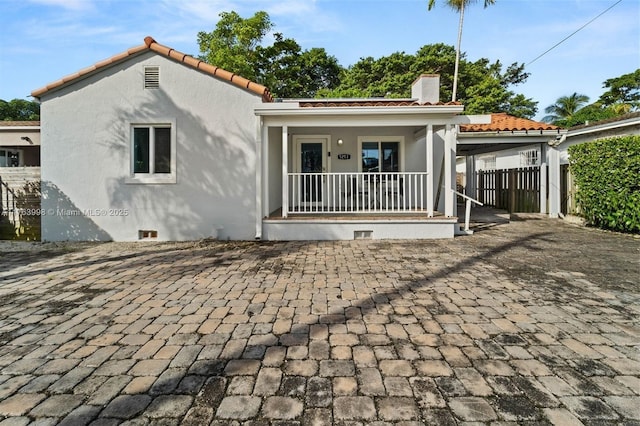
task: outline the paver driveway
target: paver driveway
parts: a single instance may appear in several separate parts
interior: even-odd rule
[[[0,425],[53,424],[317,425],[522,424],[640,424],[640,238],[581,228],[548,219],[513,222],[488,228],[469,237],[435,241],[379,241],[264,243],[94,244],[21,246],[3,244],[0,263]]]

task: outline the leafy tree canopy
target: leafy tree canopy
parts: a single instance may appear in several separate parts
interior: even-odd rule
[[[542,121],[552,123],[558,125],[563,121],[571,119],[573,115],[589,102],[589,96],[575,92],[568,96],[562,96],[557,99],[555,103],[545,108],[545,112],[550,115],[543,117]]]
[[[630,106],[630,110],[636,110],[640,108],[640,69],[634,70],[634,72],[622,75],[618,77],[609,79],[603,83],[603,87],[609,89],[604,93],[602,94],[599,100],[604,106],[609,106],[619,104],[626,104]]]
[[[319,89],[334,88],[338,83],[341,70],[336,58],[327,54],[324,49],[318,48],[303,51],[300,45],[295,40],[285,37],[280,33],[275,33],[273,45],[264,45],[264,39],[274,27],[267,12],[259,11],[249,18],[242,18],[235,12],[224,12],[220,14],[221,18],[212,32],[198,32],[198,41],[200,52],[200,59],[234,73],[267,86],[276,97],[313,97]]]
[[[453,85],[453,72],[455,61],[455,49],[451,46],[440,43],[423,46],[414,56],[400,51],[376,60],[371,57],[363,58],[343,72],[340,84],[336,89],[319,91],[318,95],[324,97],[374,97],[409,98],[411,93],[411,84],[421,73],[431,73],[440,74],[441,82],[440,99],[450,99]],[[524,65],[515,63],[504,69],[501,61],[491,62],[485,58],[470,63],[462,53],[460,63],[459,78],[458,101],[465,105],[465,111],[470,114],[504,112],[520,117],[531,118],[537,111],[537,102],[520,94],[514,93],[509,87],[525,82],[529,74],[524,71]]]
[[[614,107],[604,107],[601,103],[596,102],[580,109],[569,117],[561,119],[555,120],[553,124],[566,128],[575,126],[587,123],[600,121],[618,116],[625,113]]]
[[[0,120],[5,121],[38,121],[40,118],[40,107],[39,103],[22,99],[14,99],[10,101],[7,101],[0,99]]]
[[[563,127],[569,127],[616,117],[640,109],[640,68],[631,73],[608,79],[603,83],[603,87],[607,89],[595,103],[588,104],[589,98],[585,95],[574,93],[569,96],[562,96],[552,105],[548,106],[544,111],[550,113],[541,120]]]

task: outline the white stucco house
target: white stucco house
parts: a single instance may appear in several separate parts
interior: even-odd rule
[[[313,240],[368,238],[452,238],[458,226],[455,199],[456,130],[460,124],[489,123],[490,116],[464,116],[461,103],[439,101],[439,75],[421,75],[412,86],[412,99],[380,99],[288,100],[274,99],[267,88],[162,45],[149,36],[144,43],[32,92],[41,103],[42,171],[42,240],[190,240],[211,237],[224,239]]]

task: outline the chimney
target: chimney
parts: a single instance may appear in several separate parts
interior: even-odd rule
[[[439,74],[422,74],[412,83],[411,94],[412,98],[417,99],[418,103],[422,104],[429,103],[435,104],[439,102],[439,92],[440,78]]]

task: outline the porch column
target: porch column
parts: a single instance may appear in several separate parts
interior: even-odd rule
[[[455,166],[452,168],[452,161],[455,162],[455,153],[453,156],[451,152],[455,152],[455,142],[451,124],[446,124],[445,133],[444,168],[445,166],[444,175],[445,214],[446,217],[454,217],[454,196],[452,182],[452,169],[455,171]]]
[[[540,169],[540,213],[545,214],[547,210],[547,153],[545,148],[546,144],[542,143],[540,149],[540,156],[541,160]]]
[[[428,217],[434,217],[434,190],[438,191],[434,186],[434,172],[433,141],[433,125],[428,123],[426,130],[426,170],[427,174],[426,178],[427,182],[427,213]]]
[[[288,213],[288,197],[289,193],[288,176],[288,126],[282,126],[282,217],[287,219]]]
[[[263,160],[263,156],[264,152],[263,147],[263,134],[262,130],[263,124],[261,117],[257,117],[256,122],[255,145],[255,198],[256,205],[255,214],[255,224],[256,230],[255,235],[255,239],[262,239],[262,213],[263,207],[262,198],[264,194],[262,184],[264,175]]]
[[[549,166],[549,217],[554,218],[558,218],[560,213],[560,154],[558,148],[554,146],[549,146],[548,150]]]
[[[465,157],[465,179],[466,195],[472,198],[477,199],[476,188],[476,183],[475,176],[476,172],[475,155],[470,155]]]
[[[262,217],[268,217],[270,212],[269,199],[269,158],[268,131],[269,127],[263,124],[261,131],[262,145],[262,162],[263,166],[262,171],[262,188],[264,196],[262,202],[263,208],[262,213]]]

